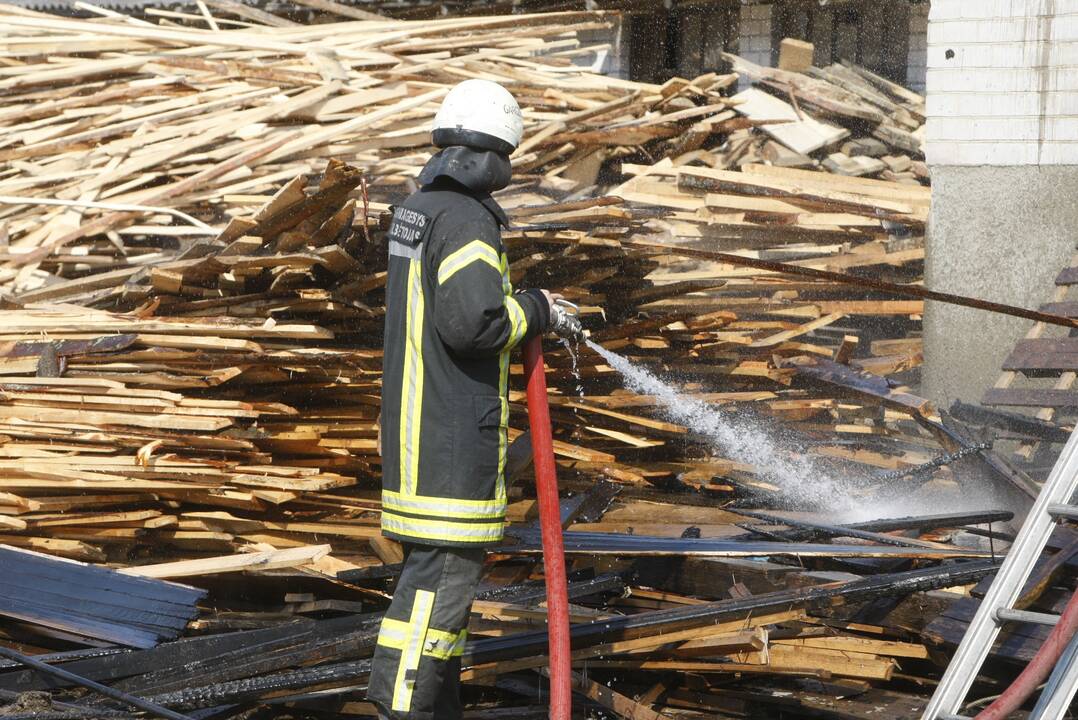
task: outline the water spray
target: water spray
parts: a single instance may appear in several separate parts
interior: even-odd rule
[[[590,340],[585,340],[586,345],[600,355],[611,367],[622,375],[628,388],[639,394],[654,396],[663,408],[665,415],[707,439],[713,447],[721,449],[725,455],[734,461],[756,467],[763,477],[780,488],[784,496],[801,506],[830,507],[847,497],[844,486],[819,468],[810,457],[796,454],[781,447],[774,437],[763,429],[709,404],[686,395],[682,391],[624,357],[605,348]]]

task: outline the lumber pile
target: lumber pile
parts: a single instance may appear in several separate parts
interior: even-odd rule
[[[379,407],[388,207],[409,192],[430,152],[426,126],[447,88],[466,76],[497,78],[521,98],[527,127],[514,184],[498,195],[514,224],[505,234],[515,286],[550,288],[579,303],[592,341],[671,382],[683,414],[660,393],[633,392],[605,354],[547,343],[551,408],[570,566],[576,681],[580,702],[624,718],[743,717],[752,706],[789,717],[897,717],[922,704],[955,628],[925,627],[993,571],[1010,512],[958,504],[970,488],[1006,473],[990,446],[906,388],[920,362],[920,301],[708,259],[709,250],[909,283],[920,281],[928,190],[903,178],[836,171],[845,134],[785,165],[769,153],[798,136],[752,111],[759,95],[736,97],[734,73],[648,85],[599,77],[571,62],[594,53],[575,34],[608,21],[601,12],[297,25],[253,14],[232,22],[221,0],[207,4],[220,30],[204,30],[175,10],[162,25],[113,16],[77,21],[1,6],[0,126],[3,311],[0,326],[0,544],[104,566],[117,583],[180,581],[207,595],[177,642],[123,642],[91,650],[87,617],[62,630],[31,616],[0,620],[0,640],[84,675],[177,709],[225,707],[225,718],[250,711],[299,717],[371,717],[362,692],[379,620],[400,568],[401,548],[379,536],[379,460],[374,423]],[[512,489],[507,542],[491,554],[466,657],[467,699],[476,717],[545,716],[542,566],[531,477],[525,468]],[[842,129],[872,104],[875,129],[899,127],[915,102],[851,68],[796,78],[762,75],[755,92]],[[0,661],[0,703],[25,690],[49,689],[54,710],[85,715],[121,708]],[[528,454],[520,366],[512,366],[510,436]],[[766,453],[715,431],[714,417],[739,419],[737,436],[775,440]],[[889,153],[902,156],[901,136],[883,132]],[[116,610],[110,620],[135,632],[138,622]],[[932,502],[955,504],[952,513],[928,514]]]
[[[572,580],[574,653],[580,704],[606,709],[621,717],[737,717],[752,703],[779,708],[793,717],[829,717],[829,706],[854,717],[870,717],[883,706],[895,711],[913,706],[917,697],[875,687],[929,667],[929,649],[903,621],[877,624],[835,609],[893,596],[896,583],[911,592],[975,582],[995,568],[992,561],[973,561],[862,577],[771,565],[764,574],[744,573],[728,594],[698,588],[696,597],[630,583],[619,572],[576,577]],[[312,599],[312,594],[292,591],[272,612],[221,613],[212,632],[149,649],[78,655],[71,652],[46,656],[83,676],[107,682],[167,706],[186,710],[272,700],[272,694],[286,693],[289,714],[306,717],[328,712],[333,716],[374,716],[354,688],[363,682],[377,628],[378,614],[362,614],[365,603]],[[537,675],[546,663],[540,583],[512,582],[480,596],[473,609],[472,637],[463,660],[476,711],[495,714],[511,708],[515,713],[543,706],[544,699]],[[0,691],[49,688],[41,678],[8,663],[0,671]],[[116,707],[92,697],[76,697],[51,680],[59,702],[101,709]],[[353,573],[338,581],[345,587],[362,587],[372,582]],[[323,700],[309,708],[303,696],[317,688]],[[780,576],[790,589],[768,590]],[[296,588],[300,579],[292,575],[289,586]],[[912,607],[903,616],[916,618]]]
[[[736,79],[733,75],[708,77],[661,87],[597,76],[571,62],[594,54],[595,48],[581,48],[575,33],[606,24],[603,14],[578,13],[440,20],[425,23],[365,22],[210,31],[103,20],[56,18],[0,5],[5,30],[0,49],[9,60],[0,79],[5,106],[0,118],[5,137],[0,156],[8,169],[0,180],[0,217],[6,241],[0,288],[18,292],[40,290],[34,299],[46,299],[57,279],[104,275],[96,289],[118,287],[134,267],[174,258],[202,237],[212,237],[229,218],[248,214],[272,191],[299,173],[317,171],[328,158],[343,157],[364,168],[380,200],[401,198],[414,188],[414,178],[429,156],[429,124],[445,92],[463,78],[478,76],[499,80],[511,88],[524,106],[526,140],[514,159],[521,202],[546,202],[594,184],[604,161],[676,136],[685,123],[728,107],[720,92]],[[50,63],[38,63],[39,52],[49,54]]]
[[[175,258],[235,217],[248,214],[284,182],[340,156],[365,169],[377,203],[400,199],[414,187],[413,179],[429,155],[428,126],[440,99],[451,85],[466,77],[488,77],[508,85],[524,106],[525,142],[513,159],[518,179],[503,199],[507,205],[537,205],[593,193],[594,186],[619,181],[644,160],[720,171],[754,167],[826,169],[847,176],[879,176],[885,184],[831,180],[805,190],[802,204],[735,201],[719,193],[687,203],[675,193],[663,205],[681,216],[695,211],[715,231],[736,232],[753,244],[794,224],[811,243],[883,235],[888,222],[909,221],[915,234],[924,223],[924,193],[894,185],[925,180],[919,142],[896,140],[923,116],[922,99],[858,68],[809,69],[813,76],[752,66],[733,57],[735,68],[760,84],[731,96],[736,74],[673,79],[660,86],[598,76],[575,64],[606,50],[581,46],[575,34],[609,24],[603,13],[561,13],[445,19],[420,23],[353,21],[310,25],[252,25],[209,32],[201,27],[60,18],[0,5],[6,29],[0,47],[8,61],[0,78],[3,175],[0,180],[1,289],[43,301],[59,280],[100,276],[84,287],[104,303],[137,267]],[[788,186],[738,189],[732,194],[789,197]],[[842,123],[876,123],[872,136],[850,140]],[[624,225],[617,216],[595,210],[592,225],[615,231]],[[658,177],[641,178],[634,190],[643,194],[671,194],[650,186]],[[882,212],[874,216],[866,203],[847,196],[869,194]]]
[[[377,462],[374,424],[379,404],[381,295],[386,254],[381,231],[389,216],[348,196],[362,185],[361,172],[332,162],[314,186],[297,176],[249,218],[234,218],[218,238],[193,246],[183,258],[142,267],[111,293],[112,312],[76,304],[100,304],[100,295],[77,279],[49,287],[53,302],[13,306],[0,321],[5,348],[0,403],[10,490],[21,498],[8,513],[13,544],[61,547],[88,558],[114,544],[210,551],[263,542],[301,543],[292,533],[314,532],[293,504],[360,514],[332,532],[363,547],[378,534],[376,510]],[[731,277],[698,269],[690,280],[665,277],[678,259],[656,245],[622,243],[593,224],[617,216],[624,230],[644,233],[642,222],[625,203],[599,199],[539,208],[517,207],[511,212],[522,224],[507,234],[515,283],[557,288],[582,305],[595,341],[648,365],[724,385],[720,391],[685,387],[685,400],[741,406],[763,416],[798,422],[803,432],[823,438],[824,429],[866,436],[858,453],[823,440],[813,451],[823,462],[858,468],[868,493],[880,468],[896,471],[932,460],[922,439],[898,453],[884,447],[899,431],[877,434],[863,423],[877,411],[822,392],[819,383],[894,407],[892,418],[931,419],[933,410],[922,400],[873,383],[864,370],[914,365],[918,346],[908,342],[897,360],[887,344],[877,358],[851,359],[856,338],[844,334],[808,340],[846,317],[805,303],[784,318],[701,295],[711,287],[723,292]],[[550,355],[557,448],[569,486],[587,487],[601,473],[645,496],[660,486],[735,498],[749,490],[781,500],[781,493],[760,478],[765,469],[736,453],[728,457],[684,423],[671,422],[658,401],[617,391],[622,379],[594,352]],[[521,393],[514,389],[511,439],[527,428]],[[320,494],[358,484],[357,498],[337,507]],[[86,488],[82,497],[49,498],[76,479]],[[168,506],[177,500],[213,509],[188,515]],[[142,494],[138,511],[104,513],[104,508],[128,503]],[[259,521],[244,521],[229,514],[235,510],[265,514]]]
[[[4,313],[6,345],[3,402],[7,488],[20,499],[4,528],[20,533],[5,542],[97,559],[111,545],[222,553],[240,545],[303,546],[315,532],[362,544],[378,534],[377,519],[312,525],[279,509],[302,497],[316,511],[319,494],[371,479],[370,457],[375,454],[379,351],[355,347],[346,332],[333,345],[334,330],[349,326],[354,334],[374,333],[375,312],[352,297],[329,293],[326,280],[354,279],[360,261],[333,242],[342,227],[352,240],[353,202],[343,197],[361,181],[356,171],[333,164],[308,202],[289,185],[252,220],[234,224],[264,237],[227,230],[194,258],[156,265],[128,283],[131,312],[117,313],[64,304],[28,305]],[[326,218],[314,224],[328,242],[283,249],[318,212]],[[364,501],[342,499],[332,507],[363,515]],[[26,343],[14,339],[48,333],[47,341]],[[305,201],[319,211],[304,214]]]
[[[380,609],[399,569],[401,549],[379,537],[374,419],[378,408],[380,287],[385,267],[384,230],[389,213],[363,200],[362,173],[335,162],[316,178],[298,176],[249,216],[234,218],[217,238],[194,245],[186,257],[149,265],[132,274],[104,311],[76,280],[50,303],[14,303],[4,314],[3,451],[7,468],[1,543],[123,567],[126,574],[188,582],[210,594],[183,643],[82,658],[77,644],[32,621],[0,625],[9,639],[67,662],[72,670],[179,709],[265,702],[287,689],[293,713],[305,714],[304,693],[333,687],[341,717],[372,714],[355,687],[367,671]],[[834,525],[825,517],[779,516],[730,507],[729,499],[781,504],[782,494],[759,478],[766,469],[731,460],[693,428],[670,421],[656,398],[626,393],[600,356],[581,352],[573,375],[571,356],[551,354],[552,404],[563,485],[576,491],[563,499],[580,697],[622,716],[735,716],[751,702],[817,717],[822,704],[839,703],[846,716],[921,702],[917,696],[887,689],[911,671],[932,678],[931,649],[953,637],[923,633],[916,611],[930,599],[941,611],[959,596],[928,591],[975,583],[994,569],[989,552],[953,545],[956,528],[1007,521],[1009,513],[972,513]],[[888,486],[947,480],[949,469],[922,469],[935,444],[909,418],[931,423],[931,411],[886,387],[873,387],[847,356],[822,368],[852,396],[794,383],[802,370],[759,358],[806,353],[806,330],[730,310],[699,315],[661,306],[666,299],[689,299],[716,281],[657,283],[653,275],[678,256],[646,243],[641,247],[595,228],[593,210],[620,217],[627,233],[646,236],[648,215],[618,200],[599,199],[569,206],[513,209],[521,227],[507,235],[515,282],[575,290],[594,338],[653,367],[696,369],[700,379],[682,388],[685,400],[756,407],[761,415],[826,440],[841,425],[858,443],[818,442],[812,453],[854,467],[891,470]],[[542,708],[535,673],[545,665],[541,573],[527,476],[514,490],[508,543],[494,552],[486,589],[475,606],[466,672],[473,706],[491,713]],[[11,663],[0,667],[0,692],[42,688],[42,680]],[[896,583],[914,593],[907,610],[868,613],[881,596],[897,602]],[[62,690],[52,696],[57,708],[103,704]],[[526,428],[521,396],[513,389],[512,436]],[[822,354],[852,353],[845,336]]]
[[[152,364],[105,364],[98,379],[174,393],[188,390],[233,404],[227,423],[277,433],[273,449],[333,457],[316,468],[326,477],[294,487],[330,489],[344,471],[369,474],[377,377],[381,254],[372,232],[387,204],[404,196],[429,153],[427,124],[443,92],[461,77],[479,75],[504,81],[525,106],[526,140],[514,160],[519,179],[499,196],[517,226],[507,233],[515,284],[556,288],[583,305],[596,339],[635,360],[723,387],[695,393],[708,402],[752,403],[764,414],[801,422],[815,434],[856,425],[865,442],[886,442],[880,432],[862,430],[875,410],[838,402],[835,395],[798,387],[822,359],[850,368],[828,373],[828,387],[905,408],[899,394],[858,376],[914,370],[920,361],[918,323],[923,303],[680,256],[663,250],[674,244],[729,250],[814,267],[868,273],[903,282],[920,279],[927,190],[899,183],[736,161],[739,131],[765,136],[726,94],[737,77],[713,75],[656,86],[597,77],[569,62],[583,52],[573,34],[604,22],[602,13],[449,19],[420,24],[395,21],[205,30],[124,22],[119,18],[71,21],[7,8],[5,115],[9,140],[0,153],[12,166],[0,189],[24,197],[4,209],[6,287],[25,312],[93,313],[39,307],[46,302],[155,318],[156,325],[97,315],[96,328],[142,335],[131,351]],[[598,357],[584,351],[576,371],[596,389],[578,399],[568,354],[551,358],[563,392],[556,400],[561,455],[588,481],[590,473],[609,470],[623,481],[647,487],[691,478],[690,486],[754,470],[741,459],[721,458],[700,475],[681,461],[709,451],[684,426],[655,418],[655,407],[613,394],[620,382]],[[309,397],[250,395],[243,389],[284,383],[316,393],[329,385],[314,379],[320,370],[347,379],[359,408],[308,421],[289,419]],[[819,451],[887,470],[924,463],[934,454],[918,439],[899,452],[851,453],[822,444]],[[153,333],[206,334],[204,346],[186,353]],[[334,178],[322,158],[347,155],[365,174]],[[26,342],[26,333],[59,320],[28,319],[8,336]],[[41,206],[36,200],[66,199],[110,207]],[[56,67],[43,68],[30,53],[47,47]],[[308,176],[321,183],[308,200],[302,193]],[[220,427],[237,443],[254,440]],[[62,418],[52,407],[35,417]],[[202,419],[203,431],[223,419]],[[61,98],[52,84],[67,83]]]
[[[813,153],[828,171],[845,176],[876,176],[902,184],[917,185],[928,179],[928,170],[923,161],[923,148],[925,113],[924,97],[849,62],[836,63],[826,68],[798,65],[796,69],[771,68],[760,66],[734,55],[724,54],[725,58],[741,76],[751,78],[755,86],[734,96],[738,111],[751,120],[765,124],[760,127],[774,142],[750,145],[745,154],[762,156],[775,164],[787,167],[802,167],[813,164]],[[755,162],[750,157],[739,162]]]

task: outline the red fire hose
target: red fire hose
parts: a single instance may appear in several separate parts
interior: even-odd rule
[[[537,335],[524,346],[524,362],[527,385],[527,398],[539,508],[546,584],[550,669],[550,720],[571,720],[571,660],[567,584],[559,501],[541,338]]]
[[[1058,622],[1034,657],[1015,680],[996,700],[977,715],[975,720],[1005,720],[1013,714],[1048,676],[1078,628],[1078,590],[1071,597]]]

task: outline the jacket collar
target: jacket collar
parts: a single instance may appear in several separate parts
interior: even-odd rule
[[[476,197],[479,201],[496,219],[500,226],[509,228],[509,220],[505,212],[493,197],[488,192],[482,197]]]
[[[507,186],[511,176],[511,165],[507,156],[488,150],[480,150],[462,146],[451,146],[440,151],[431,158],[419,174],[418,181],[424,186],[447,181],[462,191],[476,198],[495,218],[501,226],[508,227],[509,222],[505,213],[489,193]]]

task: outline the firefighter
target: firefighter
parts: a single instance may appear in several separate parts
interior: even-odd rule
[[[507,389],[510,351],[534,336],[553,329],[563,335],[579,335],[579,322],[555,302],[559,297],[544,290],[513,291],[500,229],[509,221],[490,193],[505,187],[512,176],[509,156],[522,140],[523,124],[519,106],[507,89],[487,80],[467,80],[451,89],[433,121],[432,142],[440,149],[419,174],[420,189],[394,210],[389,232],[380,448],[383,463],[382,534],[402,542],[406,560],[378,636],[367,695],[386,719],[460,718],[459,675],[469,613],[483,565],[485,548],[502,540],[506,507]]]

